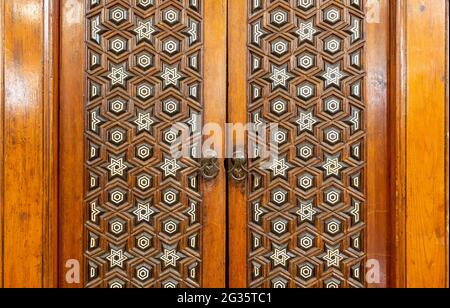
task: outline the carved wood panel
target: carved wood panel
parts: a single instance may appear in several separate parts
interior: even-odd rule
[[[86,0],[85,83],[85,148],[86,159],[85,170],[85,279],[87,287],[198,287],[202,285],[202,198],[198,162],[192,158],[172,158],[170,149],[179,142],[179,131],[173,129],[172,124],[182,122],[189,126],[191,138],[197,138],[202,109],[203,63],[203,0]]]
[[[248,0],[248,115],[254,126],[277,122],[278,129],[269,133],[270,143],[278,145],[278,155],[270,158],[266,168],[262,168],[263,157],[252,159],[249,167],[248,242],[248,282],[251,287],[364,287],[366,213],[365,178],[366,165],[365,74],[364,0]],[[248,138],[255,150],[262,151],[255,143],[255,136]]]

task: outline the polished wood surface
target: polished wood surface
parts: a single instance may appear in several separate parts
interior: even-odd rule
[[[366,87],[367,95],[367,195],[367,233],[366,238],[368,259],[376,260],[380,263],[381,279],[379,284],[370,285],[370,287],[387,287],[390,283],[390,250],[391,214],[389,182],[389,119],[388,114],[389,101],[388,97],[390,38],[391,33],[390,26],[390,20],[391,12],[388,0],[382,0],[378,10],[371,13],[378,15],[372,20],[368,20],[367,27],[367,42],[366,57],[367,83]]]
[[[56,197],[57,169],[56,142],[55,115],[57,99],[55,101],[55,72],[53,48],[53,32],[49,31],[54,25],[51,15],[53,4],[49,1],[21,1],[4,0],[2,4],[2,100],[2,189],[1,203],[2,217],[2,277],[3,287],[52,287],[57,274],[54,267],[57,241],[55,237]]]
[[[83,287],[85,282],[67,284],[65,277],[67,260],[73,260],[83,261],[83,219],[84,173],[84,104],[83,100],[84,86],[84,0],[67,0],[61,2],[61,26],[60,111],[60,233],[59,286],[64,287]],[[224,125],[226,118],[226,0],[204,0],[204,106],[205,122],[212,122]],[[203,245],[203,275],[202,279],[204,287],[225,287],[226,259],[226,224],[225,171],[222,163],[219,177],[213,181],[203,183]],[[224,143],[223,138],[217,141]]]
[[[66,278],[66,263],[70,260],[77,260],[82,267],[83,253],[83,225],[84,173],[84,102],[83,98],[84,88],[83,80],[84,72],[84,50],[83,46],[84,38],[84,0],[62,0],[60,10],[60,97],[59,153],[60,157],[59,218],[59,287],[83,287],[82,281],[78,283],[67,283]]]
[[[228,100],[228,122],[246,124],[247,120],[247,51],[246,47],[247,41],[247,1],[239,0],[228,0]],[[247,285],[247,214],[247,209],[246,188],[243,183],[239,184],[229,181],[228,186],[228,273],[229,288],[245,288]],[[240,146],[246,144],[246,140],[235,140],[235,144]]]
[[[223,128],[226,121],[227,91],[227,73],[226,69],[227,53],[226,19],[227,13],[227,0],[205,0],[204,17],[204,51],[204,123],[216,123]],[[215,180],[203,183],[203,206],[204,210],[203,225],[203,288],[222,288],[226,286],[226,201],[226,172],[224,166],[223,159],[219,159],[220,172]],[[224,144],[224,135],[215,137],[218,143]]]
[[[405,49],[406,55],[406,160],[406,267],[407,287],[443,287],[448,283],[446,274],[447,254],[446,240],[448,229],[446,222],[446,213],[448,206],[445,189],[446,177],[445,167],[446,161],[445,155],[447,134],[446,129],[446,105],[448,101],[446,94],[446,43],[447,39],[446,26],[448,21],[446,6],[449,2],[442,0],[410,0],[405,3],[407,12]]]
[[[0,249],[0,287],[82,287],[84,283],[68,284],[66,280],[66,260],[82,260],[84,161],[83,129],[84,5],[84,0],[2,0],[0,18]],[[381,260],[384,273],[382,286],[401,287],[448,287],[448,116],[448,0],[382,0],[382,24],[370,24],[368,31],[368,43],[381,49],[380,53],[369,50],[368,76],[372,89],[368,128],[374,138],[369,138],[369,196],[374,209],[369,212],[369,255]],[[205,73],[214,77],[205,78],[206,97],[219,102],[216,107],[206,104],[206,119],[224,123],[226,108],[229,122],[246,122],[246,54],[245,50],[246,38],[246,0],[210,0],[205,9],[211,13],[206,30]],[[215,243],[211,250],[205,249],[205,287],[224,286],[226,273],[229,287],[245,287],[247,278],[245,189],[229,181],[227,195],[224,169],[217,181],[204,188],[206,205],[204,239]],[[225,82],[225,36],[228,31],[228,104],[224,103],[226,92],[219,85]],[[228,224],[224,223],[224,200],[228,200]],[[384,68],[388,61],[390,65],[390,76],[384,69],[378,70],[377,65]],[[389,106],[386,106],[385,85],[389,90]],[[391,21],[389,37],[386,30],[388,17]],[[386,55],[386,44],[390,40],[390,56]],[[390,174],[382,167],[388,159]],[[228,14],[228,30],[224,30],[225,18]],[[228,233],[228,247],[225,247],[224,235]],[[386,191],[387,181],[390,185],[390,192]],[[388,16],[387,1],[391,5]],[[58,80],[61,91],[58,95]]]

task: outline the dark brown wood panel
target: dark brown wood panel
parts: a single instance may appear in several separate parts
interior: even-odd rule
[[[82,1],[68,1],[62,4],[62,46],[61,93],[68,90],[61,98],[61,193],[62,213],[60,223],[61,250],[60,271],[66,273],[66,262],[76,260],[84,269],[81,281],[70,285],[96,287],[174,287],[225,286],[225,199],[218,200],[217,195],[224,195],[224,176],[211,183],[201,180],[199,161],[193,157],[172,158],[171,147],[179,142],[178,133],[171,128],[174,123],[184,122],[190,129],[190,140],[201,138],[200,121],[207,101],[209,113],[203,118],[223,125],[225,121],[226,76],[225,1],[137,1],[127,3],[95,1],[86,4]],[[64,275],[60,275],[60,284],[68,286]],[[85,46],[85,51],[70,48],[74,45]],[[85,67],[86,71],[71,69],[74,62],[77,68]],[[77,151],[76,155],[69,155],[70,149]],[[75,190],[70,196],[68,190]]]
[[[365,286],[366,261],[369,257],[380,264],[381,278],[374,286],[387,286],[389,211],[388,168],[387,101],[389,34],[389,7],[387,1],[331,1],[327,2],[311,1],[230,1],[228,22],[233,25],[229,33],[229,106],[231,118],[244,123],[242,100],[247,101],[248,121],[254,123],[279,123],[278,132],[266,136],[279,145],[280,157],[269,160],[269,165],[261,169],[262,158],[249,159],[250,167],[247,192],[231,183],[230,224],[230,286],[303,287]],[[248,276],[234,275],[238,270],[246,270]],[[249,199],[246,212],[242,206],[245,197]],[[245,243],[241,243],[243,227],[246,231]],[[255,142],[256,136],[249,136],[249,143]],[[245,36],[240,29],[245,26],[248,30]],[[247,89],[239,84],[246,81]],[[366,16],[373,18],[366,23]],[[378,4],[373,12],[373,3]]]

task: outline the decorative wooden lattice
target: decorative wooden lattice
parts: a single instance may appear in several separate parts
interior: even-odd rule
[[[197,138],[202,109],[202,62],[203,58],[202,19],[202,0],[86,0],[86,64],[85,109],[86,115],[85,144],[86,148],[85,249],[85,279],[87,287],[198,287],[202,285],[201,276],[201,217],[202,203],[198,162],[192,158],[177,159],[171,156],[170,148],[179,142],[179,131],[172,129],[172,123],[184,122],[190,128],[191,138]]]
[[[269,133],[271,143],[278,145],[278,157],[272,157],[266,166],[262,157],[255,159],[250,163],[248,218],[249,241],[248,246],[248,279],[250,287],[363,287],[365,262],[365,218],[366,214],[365,175],[365,69],[364,0],[248,0],[248,113],[255,126],[278,122],[278,129]],[[255,154],[262,151],[254,144]],[[255,143],[254,135],[250,142]]]

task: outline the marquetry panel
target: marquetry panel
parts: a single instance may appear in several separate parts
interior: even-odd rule
[[[202,197],[200,186],[198,161],[194,158],[195,148],[191,152],[191,157],[175,158],[170,150],[179,146],[180,131],[171,127],[176,123],[184,123],[189,128],[190,138],[198,139],[199,121],[202,113],[203,11],[203,0],[86,0],[85,83],[85,148],[85,260],[84,264],[86,287],[198,287],[202,285],[202,227],[201,223]]]
[[[248,279],[250,287],[320,287],[331,288],[364,286],[365,259],[366,175],[365,71],[364,0],[248,0],[248,115],[255,127],[273,123],[278,124],[278,128],[267,133],[270,144],[278,146],[278,153],[265,158],[254,134],[248,138],[256,157],[249,165],[248,238]]]

